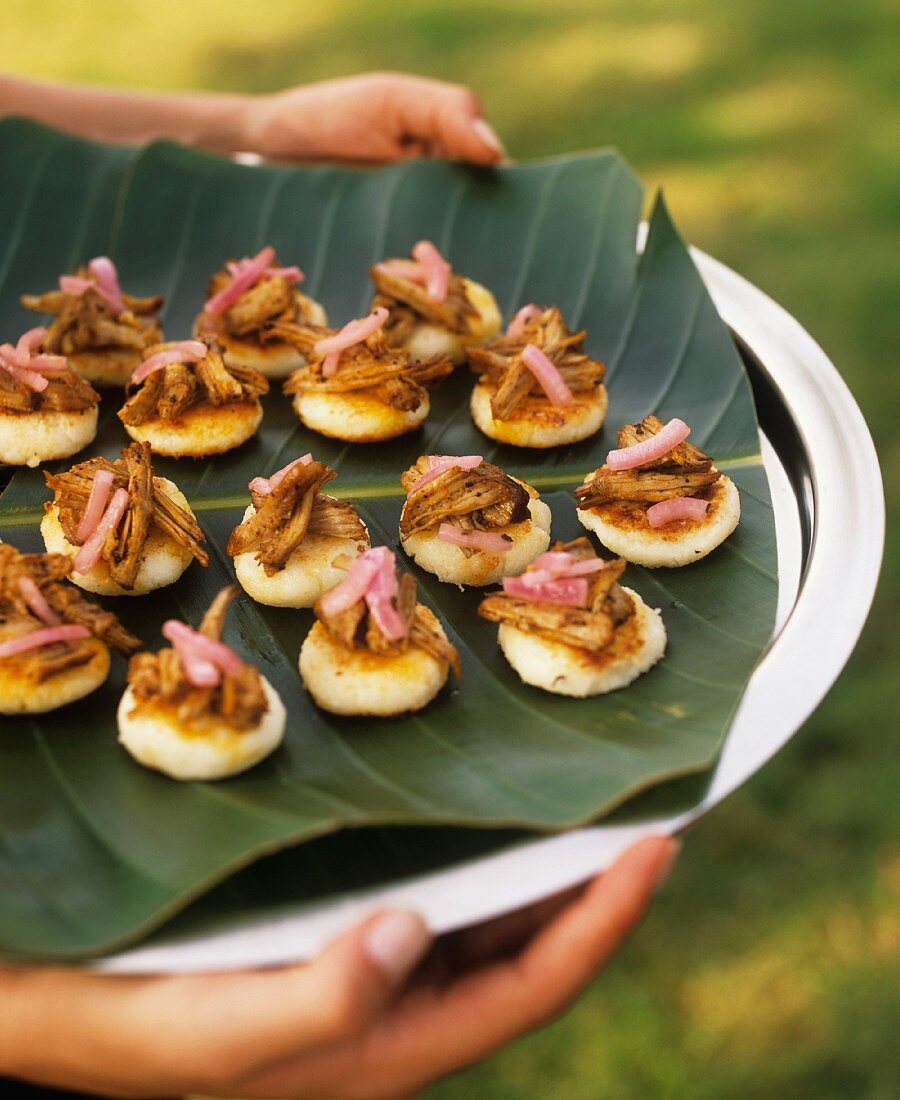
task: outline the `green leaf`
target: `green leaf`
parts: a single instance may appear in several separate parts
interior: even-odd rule
[[[441,163],[412,162],[374,172],[332,168],[246,167],[163,143],[140,152],[103,149],[19,122],[0,124],[0,187],[5,231],[0,238],[0,308],[10,337],[24,324],[15,303],[20,291],[41,289],[75,261],[108,248],[129,291],[167,294],[166,334],[186,336],[210,272],[225,259],[273,242],[281,258],[305,267],[308,292],[322,299],[336,323],[363,312],[370,297],[366,266],[385,254],[404,254],[421,235],[433,238],[459,269],[491,287],[506,314],[526,300],[553,301],[589,332],[588,346],[610,365],[610,428],[593,440],[546,455],[491,445],[470,424],[466,405],[470,380],[462,370],[435,394],[432,415],[420,435],[380,446],[342,445],[302,430],[281,394],[270,395],[260,436],[238,451],[211,462],[159,462],[159,469],[185,490],[215,550],[209,571],[193,566],[179,583],[149,599],[111,601],[126,623],[156,648],[161,622],[172,614],[193,621],[233,572],[221,548],[247,501],[246,481],[308,449],[340,470],[336,490],[357,501],[376,541],[394,545],[402,497],[397,473],[423,451],[483,453],[542,488],[553,511],[556,537],[580,533],[570,491],[606,451],[617,425],[654,409],[663,417],[681,414],[742,490],[743,523],[722,549],[689,569],[650,572],[630,567],[627,580],[663,613],[671,642],[666,660],[626,690],[588,702],[555,697],[522,685],[496,649],[496,628],[474,616],[480,592],[461,592],[416,569],[422,592],[461,649],[464,676],[421,714],[398,721],[338,720],[314,709],[298,681],[295,661],[312,616],[238,601],[226,627],[226,641],[259,664],[281,693],[292,717],[283,749],[246,775],[218,784],[178,784],[135,765],[115,741],[114,709],[124,681],[121,663],[106,686],[86,701],[37,720],[5,720],[0,745],[0,948],[9,955],[59,957],[96,953],[144,934],[215,883],[263,854],[352,827],[441,825],[441,844],[423,855],[422,829],[385,829],[404,866],[438,865],[484,842],[491,828],[505,844],[511,829],[554,830],[597,819],[649,787],[710,768],[750,673],[771,636],[777,588],[772,514],[750,390],[740,359],[661,200],[655,204],[645,253],[635,256],[641,189],[617,154],[602,152],[487,172]],[[18,471],[0,500],[0,536],[28,550],[41,548],[36,526],[47,494],[39,471]],[[373,847],[370,829],[349,834],[337,847],[357,854],[328,878],[334,888],[353,884]],[[112,393],[105,399],[97,450],[113,456],[125,442]],[[480,830],[456,845],[454,825]],[[293,866],[311,868],[315,844]]]

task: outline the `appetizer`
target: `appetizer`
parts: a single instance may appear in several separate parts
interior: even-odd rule
[[[350,564],[345,580],[319,598],[314,608],[317,618],[301,649],[299,663],[302,681],[318,706],[337,715],[396,716],[426,707],[446,682],[449,668],[460,674],[458,655],[432,611],[416,601],[416,580],[408,573],[397,579],[394,553],[382,546],[364,552]]]
[[[141,642],[122,627],[113,614],[89,602],[73,587],[63,583],[71,571],[71,559],[59,554],[25,554],[8,544],[0,544],[0,715],[33,714],[51,711],[90,694],[106,680],[110,667],[110,646],[126,657],[141,648]]]
[[[274,606],[302,608],[311,607],[320,596],[343,579],[351,561],[369,547],[369,532],[352,505],[322,492],[322,487],[336,476],[336,471],[307,455],[297,459],[267,478],[257,476],[249,484],[252,501],[239,525],[231,532],[226,549],[233,558],[237,579],[246,592],[259,603]]]
[[[583,537],[568,543],[555,543],[551,551],[538,557],[521,576],[504,578],[503,592],[486,596],[477,611],[481,617],[499,624],[498,639],[502,651],[523,682],[557,694],[579,697],[603,694],[625,686],[652,667],[662,657],[666,644],[666,631],[659,611],[648,607],[637,593],[618,583],[626,564],[622,558],[607,562],[597,557],[588,539]]]
[[[274,751],[283,740],[287,711],[276,691],[254,666],[247,663],[220,640],[225,613],[238,588],[232,586],[222,590],[213,601],[198,630],[174,619],[165,622],[162,633],[172,646],[156,653],[142,652],[130,659],[128,685],[117,710],[119,741],[139,763],[179,780],[214,780],[244,772]]]
[[[99,396],[90,384],[71,370],[65,357],[36,350],[46,339],[47,329],[39,327],[25,332],[14,347],[11,343],[0,344],[0,462],[12,465],[37,466],[40,462],[72,456],[96,437]]]
[[[585,331],[570,333],[557,307],[542,309],[530,303],[519,310],[508,326],[504,336],[467,351],[471,370],[479,376],[471,397],[471,411],[475,425],[489,438],[520,447],[548,448],[577,442],[594,434],[602,425],[609,401],[603,381],[606,366],[584,354]]]
[[[213,335],[221,345],[225,365],[254,368],[269,378],[283,378],[305,363],[304,358],[294,346],[286,342],[267,338],[267,332],[271,325],[282,322],[326,326],[328,318],[322,305],[300,292],[295,285],[305,277],[297,266],[277,267],[274,248],[266,246],[254,257],[229,262],[210,279],[205,306],[193,326],[195,335]]]
[[[452,272],[451,267],[430,241],[419,241],[411,250],[411,259],[388,259],[372,266],[369,271],[377,292],[371,307],[385,307],[391,314],[385,329],[390,346],[405,348],[414,359],[427,359],[436,355],[447,356],[456,364],[464,363],[467,346],[493,337],[501,328],[501,316],[493,294],[482,285]]]
[[[740,502],[736,485],[713,466],[712,459],[686,441],[691,429],[682,419],[672,419],[665,425],[654,415],[648,415],[641,423],[626,425],[618,432],[618,449],[609,452],[605,464],[589,475],[576,491],[579,519],[607,548],[631,562],[650,567],[675,567],[690,564],[709,554],[733,532],[740,520]]]
[[[21,301],[25,307],[36,312],[56,315],[46,335],[44,351],[66,356],[75,372],[90,382],[102,386],[123,386],[141,361],[142,351],[163,339],[158,316],[165,300],[159,296],[139,298],[122,293],[116,268],[108,257],[95,257],[84,267],[79,267],[72,274],[59,277],[59,288],[39,295],[23,295]]]
[[[134,443],[124,449],[120,458],[112,462],[100,456],[78,464],[66,472],[44,475],[48,486],[54,493],[54,500],[46,504],[40,530],[47,550],[71,559],[73,583],[86,590],[104,595],[141,595],[176,582],[195,557],[205,568],[209,561],[202,532],[187,501],[176,485],[164,478],[154,476],[149,444]]]
[[[130,436],[137,441],[147,441],[155,454],[174,457],[202,457],[227,451],[239,446],[255,433],[262,419],[260,396],[268,392],[268,382],[258,371],[251,368],[225,364],[218,343],[194,339],[157,345],[147,349],[147,356],[133,374],[126,390],[126,401],[118,415]]]
[[[379,307],[365,318],[353,320],[339,330],[309,325],[276,325],[272,332],[294,343],[308,359],[308,365],[295,371],[286,381],[283,392],[294,396],[294,409],[303,424],[322,435],[351,442],[369,442],[390,439],[412,431],[424,421],[430,410],[429,388],[452,372],[453,364],[445,354],[414,361],[406,350],[388,345],[383,326],[388,319],[387,308]]]
[[[460,585],[484,585],[498,582],[502,577],[520,572],[550,544],[551,511],[531,486],[508,475],[479,456],[428,456],[423,456],[400,477],[407,496],[399,522],[401,545],[416,563],[445,582]]]

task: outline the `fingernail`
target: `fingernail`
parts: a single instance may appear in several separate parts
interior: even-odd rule
[[[413,912],[398,911],[381,916],[372,923],[365,934],[364,949],[375,964],[395,980],[399,981],[411,972],[427,951],[431,943],[432,937],[425,923],[419,915]]]
[[[506,150],[494,129],[482,117],[474,120],[472,124],[473,128],[483,143],[489,146],[499,157],[506,157]]]
[[[670,836],[667,849],[660,860],[655,873],[654,887],[654,891],[660,890],[667,880],[670,874],[681,848],[681,842],[676,838]]]

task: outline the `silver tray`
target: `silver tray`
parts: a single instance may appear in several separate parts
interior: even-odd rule
[[[376,906],[402,906],[419,911],[437,934],[480,922],[570,887],[606,868],[625,847],[644,834],[681,832],[745,782],[790,739],[827,693],[853,650],[873,598],[883,551],[885,514],[881,478],[873,443],[858,406],[832,363],[802,326],[760,290],[719,262],[695,249],[692,254],[724,321],[730,327],[750,373],[763,433],[763,456],[774,504],[779,572],[778,611],[773,641],[751,678],[702,801],[686,813],[627,824],[607,824],[531,840],[433,872],[275,910],[248,912],[208,927],[164,928],[143,944],[93,963],[96,969],[118,973],[209,971],[284,963],[312,955],[332,936]],[[848,532],[856,532],[852,555],[846,552]]]

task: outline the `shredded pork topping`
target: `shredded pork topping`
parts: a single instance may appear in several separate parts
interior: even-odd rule
[[[216,687],[195,687],[188,681],[180,658],[173,648],[165,648],[156,653],[142,652],[131,658],[127,677],[137,703],[136,710],[160,708],[174,713],[179,722],[189,725],[207,718],[223,720],[238,731],[254,729],[269,709],[261,677],[255,666],[243,662],[239,675],[223,673]],[[234,585],[218,593],[203,619],[198,631],[214,641],[220,640],[225,613],[238,590]]]
[[[98,405],[100,396],[89,383],[69,369],[45,373],[47,387],[38,393],[25,383],[14,378],[7,371],[0,370],[0,411],[11,413],[31,413],[45,411],[74,412],[83,411]]]
[[[501,592],[487,596],[478,607],[478,614],[489,621],[511,625],[525,632],[539,635],[546,639],[594,652],[600,652],[615,644],[617,629],[635,613],[631,597],[617,584],[626,567],[625,559],[619,558],[608,562],[604,569],[589,575],[588,606],[584,609],[542,602]],[[582,537],[568,543],[556,542],[550,551],[571,553],[579,562],[597,558],[589,539]]]
[[[280,276],[262,278],[247,290],[219,317],[211,318],[206,314],[201,314],[199,327],[201,333],[206,329],[213,331],[220,327],[227,335],[243,339],[265,340],[269,326],[280,323],[302,323],[308,319],[314,306],[313,300],[297,290],[293,280]],[[208,301],[228,286],[234,276],[224,267],[211,277],[206,292]]]
[[[268,331],[271,337],[283,340],[298,348],[309,364],[295,371],[285,382],[284,392],[289,395],[312,391],[331,393],[365,393],[387,405],[402,411],[412,411],[420,407],[429,388],[453,372],[453,365],[448,356],[436,356],[414,362],[406,351],[389,345],[383,328],[341,353],[335,375],[325,378],[322,374],[323,357],[314,351],[317,341],[336,335],[339,330],[322,326],[277,324]]]
[[[101,555],[109,567],[110,578],[125,589],[133,588],[148,537],[153,527],[186,549],[205,567],[209,562],[203,534],[194,516],[166,494],[161,478],[154,477],[149,443],[134,442],[123,450],[121,457],[113,462],[100,457],[78,464],[66,472],[55,474],[44,472],[47,485],[54,492],[60,523],[68,541],[74,545],[83,544],[77,533],[91,493],[95,473],[103,469],[113,475],[112,491],[124,487],[129,493],[128,507],[117,529],[108,533]]]
[[[134,427],[153,419],[174,420],[196,405],[207,404],[217,407],[236,402],[253,402],[268,391],[268,382],[261,373],[253,369],[225,364],[218,346],[213,343],[206,358],[196,363],[170,363],[151,373],[136,387],[129,386],[127,400],[118,414],[123,423]],[[168,343],[147,348],[147,356],[176,345]]]
[[[37,295],[23,295],[20,302],[33,312],[54,314],[45,343],[45,349],[49,352],[66,355],[109,348],[131,348],[140,350],[158,342],[162,338],[157,316],[165,300],[159,296],[141,298],[122,294],[125,310],[117,315],[111,312],[96,289],[88,288],[83,294],[75,295],[58,289]],[[72,274],[80,278],[91,278],[88,267],[80,267]]]
[[[20,587],[20,580],[30,580],[35,584],[51,609],[63,623],[84,626],[96,638],[126,656],[139,650],[142,643],[121,625],[114,614],[88,601],[76,587],[63,583],[71,572],[72,559],[60,554],[25,554],[8,544],[0,544],[0,626],[5,639],[42,629],[46,624],[36,617],[26,601]],[[33,649],[12,658],[36,682],[40,683],[59,673],[88,663],[96,652],[88,638],[74,641],[59,642]]]
[[[450,468],[417,489],[413,488],[418,480],[430,471],[428,456],[423,456],[401,475],[401,484],[409,495],[400,520],[400,531],[404,538],[423,532],[436,530],[442,523],[449,523],[465,531],[478,530],[489,531],[528,519],[530,494],[523,485],[507,475],[497,466],[483,461],[473,469]]]
[[[492,391],[491,406],[494,419],[508,419],[515,413],[526,416],[530,405],[545,406],[548,399],[536,376],[522,361],[521,353],[529,343],[536,346],[553,362],[572,394],[589,393],[602,383],[606,372],[604,364],[587,356],[583,350],[585,331],[570,333],[558,308],[550,307],[528,322],[516,337],[502,336],[483,345],[467,349],[470,368]]]
[[[644,504],[650,504],[681,496],[703,497],[722,475],[712,467],[712,459],[690,443],[684,441],[666,453],[663,458],[628,470],[613,471],[604,466],[599,468],[592,479],[574,491],[579,508],[586,509],[599,506],[613,501],[626,501]],[[626,425],[618,432],[618,446],[622,448],[640,443],[657,434],[663,427],[662,421],[652,413],[637,424]]]
[[[378,654],[403,653],[409,646],[418,647],[452,668],[458,677],[461,671],[457,650],[442,635],[437,619],[430,610],[416,600],[417,581],[411,574],[405,573],[399,579],[396,606],[406,628],[405,636],[396,642],[388,639],[380,629],[375,619],[369,612],[365,599],[361,598],[349,608],[337,614],[328,615],[322,610],[321,599],[314,607],[314,612],[332,638],[347,649],[365,649]]]
[[[352,504],[321,494],[322,487],[336,476],[336,472],[325,464],[314,462],[293,465],[268,493],[251,492],[255,511],[231,532],[226,549],[231,556],[253,551],[268,576],[272,576],[284,568],[307,534],[363,540],[367,531]]]
[[[425,286],[384,271],[376,264],[368,270],[377,291],[370,308],[384,307],[389,310],[389,317],[385,325],[385,333],[390,346],[398,347],[403,345],[409,337],[414,326],[423,320],[439,325],[452,332],[466,335],[474,331],[480,315],[469,298],[463,277],[451,273],[446,297],[438,303],[429,297]],[[404,262],[391,260],[392,264]]]

